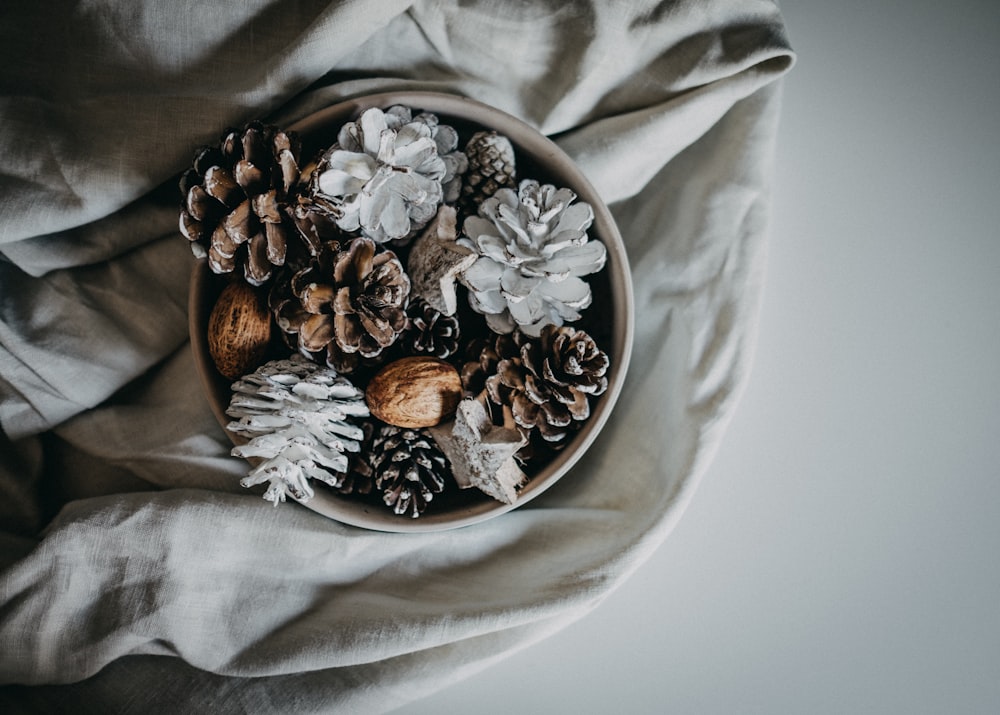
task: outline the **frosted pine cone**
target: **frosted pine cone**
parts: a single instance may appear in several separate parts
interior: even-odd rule
[[[297,355],[289,359],[269,362],[235,383],[227,414],[235,419],[227,427],[230,431],[247,437],[249,442],[232,450],[232,456],[263,459],[241,482],[245,488],[268,482],[264,498],[276,504],[290,496],[299,501],[307,501],[315,495],[308,480],[315,479],[335,487],[341,486],[348,469],[347,453],[359,451],[363,432],[357,421],[370,415],[362,392],[334,371]]]
[[[232,129],[225,133],[218,147],[204,147],[196,154],[193,167],[182,176],[180,187],[185,199],[180,214],[180,231],[191,243],[192,250],[197,257],[207,256],[209,268],[216,273],[229,273],[239,268],[248,283],[258,287],[270,279],[274,267],[284,265],[291,242],[300,240],[293,219],[287,210],[290,194],[299,177],[299,141],[295,135],[259,122],[252,122],[240,130]]]
[[[309,353],[327,351],[327,364],[336,365],[343,354],[374,358],[395,341],[407,323],[406,308],[411,282],[393,251],[380,250],[371,239],[357,238],[344,250],[339,250],[336,243],[328,244],[313,263],[293,276],[289,285],[292,296],[279,297],[273,301],[276,322],[285,333],[296,334],[299,350]]]
[[[445,163],[445,174],[442,178],[442,201],[449,204],[453,203],[459,198],[463,177],[469,166],[469,161],[465,153],[457,149],[459,140],[458,132],[451,126],[441,124],[439,118],[432,113],[423,112],[412,118],[427,125],[436,144],[438,154]],[[388,113],[397,113],[405,119],[407,110],[401,106],[396,106],[389,109]]]
[[[514,421],[524,429],[537,431],[549,443],[562,443],[575,428],[590,415],[589,396],[602,394],[607,388],[608,357],[586,332],[568,326],[558,327],[544,326],[538,339],[531,339],[517,330],[513,336],[520,349],[517,357],[502,359],[497,363],[496,373],[486,380],[487,393],[492,403],[510,406]]]
[[[516,188],[516,158],[512,144],[506,137],[494,131],[479,131],[470,138],[465,147],[465,154],[468,160],[468,169],[464,177],[461,192],[460,205],[464,215],[476,215],[480,204],[495,194],[500,188]]]
[[[465,219],[459,243],[476,251],[480,257],[460,277],[469,290],[472,309],[484,314],[491,329],[499,333],[509,333],[518,327],[528,335],[537,337],[545,325],[559,325],[581,318],[580,311],[589,306],[592,299],[590,285],[580,277],[602,270],[606,259],[606,249],[601,242],[588,240],[587,230],[595,217],[591,206],[584,202],[573,203],[576,196],[571,190],[527,180],[521,182],[517,193],[510,189],[502,188],[480,206],[479,215]]]
[[[458,137],[452,128],[438,125],[432,115],[422,115],[414,120],[408,108],[394,107],[384,112],[377,108],[366,109],[356,122],[349,122],[340,130],[337,141],[321,159],[311,179],[309,198],[316,210],[329,214],[341,229],[348,232],[357,231],[379,243],[410,238],[433,218],[445,195],[445,187],[455,179],[455,172],[465,169],[464,157],[451,156]],[[440,149],[449,151],[443,157]]]
[[[396,514],[417,517],[425,510],[435,494],[441,493],[445,487],[445,478],[449,471],[447,460],[430,437],[421,431],[386,425],[381,427],[374,439],[369,460],[374,470],[376,487],[382,491],[384,502],[393,509]]]

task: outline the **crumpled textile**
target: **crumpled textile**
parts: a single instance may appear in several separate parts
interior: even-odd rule
[[[0,659],[1,705],[103,712],[373,712],[390,710],[477,671],[570,623],[595,607],[667,536],[718,442],[747,373],[763,269],[772,152],[779,107],[779,79],[794,63],[777,5],[766,0],[666,0],[662,2],[524,2],[513,0],[174,4],[143,0],[57,1],[5,8],[0,26],[0,573]],[[257,118],[285,125],[344,98],[402,88],[450,92],[489,103],[537,127],[571,154],[609,204],[627,246],[635,288],[637,324],[632,366],[617,408],[596,443],[570,473],[537,500],[497,518],[458,531],[391,535],[345,526],[292,503],[275,508],[237,484],[247,466],[234,457],[201,392],[187,339],[187,290],[192,257],[177,229],[177,178],[198,145],[214,141],[223,128]]]

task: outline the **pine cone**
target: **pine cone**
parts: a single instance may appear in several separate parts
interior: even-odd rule
[[[590,305],[592,298],[589,284],[580,277],[600,270],[606,261],[606,248],[601,242],[588,240],[587,230],[595,217],[591,206],[585,202],[572,203],[577,196],[571,191],[525,179],[519,186],[518,193],[504,187],[479,207],[479,215],[466,218],[458,243],[476,251],[479,257],[460,277],[470,291],[469,298],[472,309],[484,315],[490,328],[499,333],[510,333],[517,327],[530,336],[537,337],[544,325],[559,325],[581,318],[580,311]]]
[[[413,121],[423,122],[430,130],[436,145],[438,154],[445,163],[445,174],[442,178],[442,202],[452,204],[459,199],[463,175],[467,170],[469,166],[468,158],[464,152],[457,149],[459,138],[457,131],[451,126],[442,124],[437,116],[428,112],[422,112],[413,118]],[[389,109],[389,113],[400,112],[405,118],[405,108],[397,106]]]
[[[271,361],[235,383],[227,415],[237,419],[226,426],[230,431],[247,437],[250,442],[232,449],[232,456],[263,459],[240,483],[245,487],[269,482],[264,498],[276,504],[290,496],[299,501],[306,501],[315,495],[307,480],[315,479],[339,488],[349,467],[347,453],[359,453],[363,431],[356,420],[370,416],[362,392],[333,371],[295,355],[291,359]]]
[[[420,298],[412,299],[407,310],[409,321],[406,336],[406,347],[411,354],[429,355],[443,359],[450,357],[457,351],[459,338],[459,322],[456,317],[445,315]]]
[[[232,129],[225,133],[218,147],[203,147],[196,155],[192,167],[183,175],[180,185],[185,200],[180,212],[180,231],[191,243],[192,250],[197,257],[207,256],[209,267],[216,273],[229,273],[240,267],[247,282],[255,286],[263,285],[271,276],[273,267],[284,265],[291,244],[300,240],[294,221],[287,209],[292,188],[298,181],[300,144],[296,135],[259,122],[252,122],[240,130]]]
[[[382,491],[384,502],[399,515],[407,515],[416,518],[425,510],[435,494],[441,493],[445,487],[445,478],[449,471],[448,462],[431,438],[421,431],[384,425],[378,431],[373,440],[369,460],[374,470],[376,487]]]
[[[495,131],[479,131],[470,138],[465,147],[465,154],[468,160],[468,169],[465,174],[461,190],[460,207],[464,215],[475,216],[481,203],[495,194],[500,188],[516,188],[516,161],[513,147],[509,140]]]
[[[374,470],[370,462],[371,445],[375,435],[375,425],[370,419],[362,423],[363,436],[360,442],[360,449],[358,453],[352,454],[349,460],[348,469],[337,489],[339,493],[346,495],[350,494],[367,495],[371,493],[374,487]]]
[[[384,112],[376,107],[365,110],[357,120],[344,125],[338,135],[338,140],[321,158],[311,178],[308,200],[314,210],[329,215],[343,231],[360,233],[380,243],[411,238],[432,219],[445,196],[445,187],[455,179],[454,172],[465,168],[464,157],[450,156],[447,161],[439,152],[457,144],[457,134],[449,127],[439,125],[433,115],[421,115],[413,120],[409,109],[397,105]]]
[[[367,359],[379,356],[383,349],[394,343],[407,324],[406,307],[411,282],[393,251],[378,250],[374,242],[365,238],[355,238],[344,251],[335,242],[328,244],[310,266],[292,276],[288,288],[293,297],[288,297],[288,291],[274,291],[272,301],[277,324],[285,333],[296,334],[298,349],[309,354],[326,350],[328,364],[335,365],[345,362],[345,357],[356,355]]]
[[[474,340],[469,343],[466,350],[466,359],[460,371],[464,394],[468,397],[475,397],[481,394],[486,388],[486,380],[497,373],[497,367],[501,360],[512,358],[519,358],[520,348],[511,334],[491,334],[491,337]]]
[[[514,421],[525,430],[536,430],[548,443],[560,443],[590,415],[589,396],[602,394],[607,388],[606,372],[609,364],[608,356],[600,350],[587,333],[567,326],[557,327],[549,325],[544,327],[539,338],[533,339],[517,330],[512,337],[519,348],[519,356],[499,360],[495,375],[486,379],[486,389],[490,400],[496,404],[510,406]]]

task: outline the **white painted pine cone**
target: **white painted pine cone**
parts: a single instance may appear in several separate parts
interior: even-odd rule
[[[271,361],[236,382],[227,414],[235,419],[226,426],[230,431],[247,437],[250,442],[232,449],[232,456],[262,459],[240,483],[245,487],[268,483],[264,498],[276,504],[288,496],[305,502],[315,494],[308,480],[315,479],[336,487],[340,485],[348,468],[348,453],[359,451],[364,432],[356,419],[370,416],[362,392],[330,368],[316,364],[296,354],[291,359]]]
[[[338,227],[349,232],[359,231],[378,243],[410,239],[433,218],[439,205],[448,195],[457,194],[456,178],[467,165],[464,154],[454,151],[459,139],[453,128],[439,124],[435,116],[427,114],[412,118],[409,109],[397,105],[384,112],[378,108],[366,109],[356,121],[345,124],[340,130],[337,141],[320,161],[320,168],[312,189],[316,202],[330,208]]]
[[[491,329],[500,334],[511,333],[518,325],[525,334],[536,337],[547,323],[560,326],[565,322],[580,319],[580,311],[591,305],[591,286],[580,277],[602,270],[606,260],[606,248],[601,242],[589,239],[587,231],[594,219],[592,207],[584,202],[574,202],[577,196],[570,190],[528,179],[521,182],[517,192],[506,188],[500,189],[480,206],[479,215],[465,219],[459,243],[474,250],[480,257],[460,277],[470,291],[470,302],[474,310],[484,315]]]

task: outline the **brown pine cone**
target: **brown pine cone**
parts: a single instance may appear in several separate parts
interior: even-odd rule
[[[327,363],[347,373],[353,368],[355,355],[367,359],[378,357],[383,349],[393,344],[407,324],[406,306],[411,282],[393,251],[378,249],[372,239],[356,238],[342,251],[336,242],[329,242],[311,264],[291,277],[287,290],[272,290],[272,304],[277,324],[285,333],[296,334],[298,349],[309,353],[326,352]]]
[[[515,422],[525,430],[535,430],[547,442],[558,446],[590,415],[589,396],[602,394],[607,388],[606,372],[609,364],[608,357],[584,331],[567,326],[557,327],[551,325],[544,327],[538,339],[529,338],[518,330],[512,335],[519,348],[518,356],[500,360],[496,368],[496,374],[486,379],[486,389],[490,400],[496,404],[509,406]]]
[[[409,320],[406,336],[406,347],[411,354],[430,355],[444,360],[457,352],[459,343],[459,322],[456,317],[443,314],[421,298],[414,298],[407,309]]]
[[[451,472],[448,462],[433,440],[422,431],[383,425],[376,433],[371,446],[369,461],[374,471],[375,486],[382,491],[384,503],[399,515],[408,515],[414,519],[425,511],[433,496],[442,492],[446,485],[446,476]]]
[[[586,394],[599,395],[606,391],[608,383],[606,375],[610,362],[607,354],[600,350],[591,336],[582,330],[565,325],[560,327],[550,326],[542,331],[539,341],[525,344],[521,352],[525,365],[534,373],[541,375],[548,384],[558,391],[575,390]]]
[[[497,372],[497,367],[500,361],[508,358],[519,357],[519,348],[511,334],[500,335],[491,333],[489,337],[477,339],[470,342],[466,350],[466,361],[462,366],[460,373],[464,392],[467,397],[476,397],[486,389],[486,380]]]
[[[516,164],[513,146],[506,137],[494,131],[482,131],[474,134],[468,142],[464,150],[468,160],[468,168],[464,176],[459,205],[464,216],[477,216],[479,205],[501,188],[514,188],[516,184]]]
[[[361,425],[364,435],[360,443],[360,451],[351,455],[347,471],[337,489],[342,494],[355,494],[366,495],[372,492],[374,485],[374,470],[370,462],[370,452],[376,429],[374,422],[366,421]]]
[[[241,129],[229,129],[223,136],[218,147],[202,147],[195,156],[193,166],[181,177],[180,188],[184,197],[180,215],[180,231],[190,242],[195,256],[207,256],[208,264],[215,273],[229,273],[240,267],[247,282],[257,287],[271,278],[274,267],[284,265],[291,243],[301,241],[293,219],[287,210],[292,190],[298,180],[300,143],[296,135],[259,122],[252,122]]]

